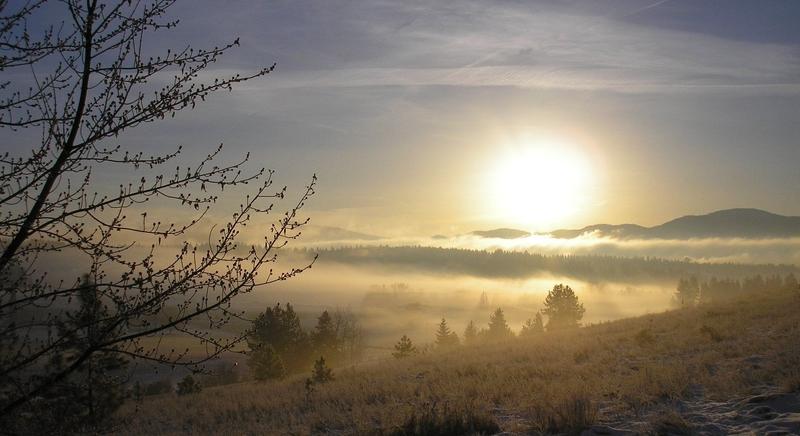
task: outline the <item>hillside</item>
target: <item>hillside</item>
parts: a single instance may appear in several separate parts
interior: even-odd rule
[[[623,239],[639,238],[644,239],[682,239],[705,238],[776,238],[800,236],[800,217],[786,216],[775,214],[757,209],[746,209],[742,208],[717,211],[704,215],[681,217],[654,227],[645,227],[633,224],[612,225],[608,224],[601,224],[589,226],[579,229],[564,229],[552,231],[551,236],[565,239],[574,238],[587,233]]]
[[[335,369],[336,380],[307,390],[303,376],[275,382],[239,384],[206,389],[198,394],[178,398],[172,394],[145,398],[140,404],[129,404],[123,412],[119,434],[445,434],[459,434],[470,430],[493,434],[579,433],[585,429],[594,429],[586,434],[691,434],[696,431],[711,434],[786,432],[800,432],[800,346],[796,339],[800,333],[800,294],[794,291],[762,293],[719,305],[686,309],[502,342],[465,347],[398,360],[389,357],[354,367]]]

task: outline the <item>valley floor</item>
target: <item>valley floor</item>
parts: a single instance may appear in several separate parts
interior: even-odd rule
[[[800,434],[800,292],[755,294],[739,300],[606,323],[575,330],[427,354],[401,360],[394,359],[335,370],[336,380],[306,390],[304,376],[266,383],[251,382],[206,389],[197,395],[146,397],[141,404],[127,404],[120,417],[119,434],[460,434],[472,432],[490,434]]]

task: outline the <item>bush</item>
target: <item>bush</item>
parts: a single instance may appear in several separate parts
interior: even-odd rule
[[[397,344],[394,346],[395,350],[392,354],[394,357],[400,359],[408,357],[417,353],[417,350],[410,339],[405,335],[403,335]]]
[[[424,407],[422,411],[414,411],[399,428],[389,434],[396,436],[440,436],[485,435],[497,434],[502,430],[492,416],[486,413],[478,412],[471,408],[459,411],[451,409],[446,405],[440,409],[435,401],[430,406]]]
[[[176,393],[180,396],[195,394],[201,392],[203,386],[197,381],[196,381],[192,375],[187,375],[177,384],[177,388]]]
[[[321,357],[315,362],[311,380],[315,383],[325,383],[334,380],[334,376],[331,368],[327,367],[324,357]]]
[[[237,373],[235,365],[227,362],[222,362],[213,369],[212,369],[210,373],[203,376],[201,382],[204,387],[210,387],[232,384],[239,381],[239,374]]]
[[[598,410],[596,405],[590,400],[583,396],[574,396],[557,404],[555,407],[546,407],[538,406],[533,408],[532,413],[532,430],[537,433],[579,435],[585,429],[594,425],[597,421]]]
[[[167,379],[161,379],[145,385],[144,384],[143,393],[145,396],[165,394],[166,393],[172,392],[173,388],[171,381]]]
[[[723,335],[719,331],[712,327],[704,324],[700,330],[701,333],[706,335],[715,342],[720,342],[724,340]]]
[[[646,347],[655,344],[655,338],[649,329],[641,329],[635,336],[635,340],[637,344],[641,347]]]

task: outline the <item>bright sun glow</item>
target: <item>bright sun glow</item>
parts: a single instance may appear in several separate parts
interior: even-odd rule
[[[491,174],[490,180],[493,209],[498,218],[523,225],[540,226],[560,225],[560,222],[579,213],[589,200],[593,174],[588,158],[576,147],[563,141],[550,140],[528,140],[516,146],[499,159]]]

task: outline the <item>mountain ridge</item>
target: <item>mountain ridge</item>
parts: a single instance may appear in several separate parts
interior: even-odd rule
[[[596,224],[577,229],[560,229],[549,232],[551,236],[560,239],[571,239],[589,233],[621,239],[692,239],[722,237],[730,238],[735,237],[751,239],[800,236],[800,216],[785,216],[754,208],[734,208],[715,211],[704,215],[685,215],[655,226],[649,227],[633,224]]]

